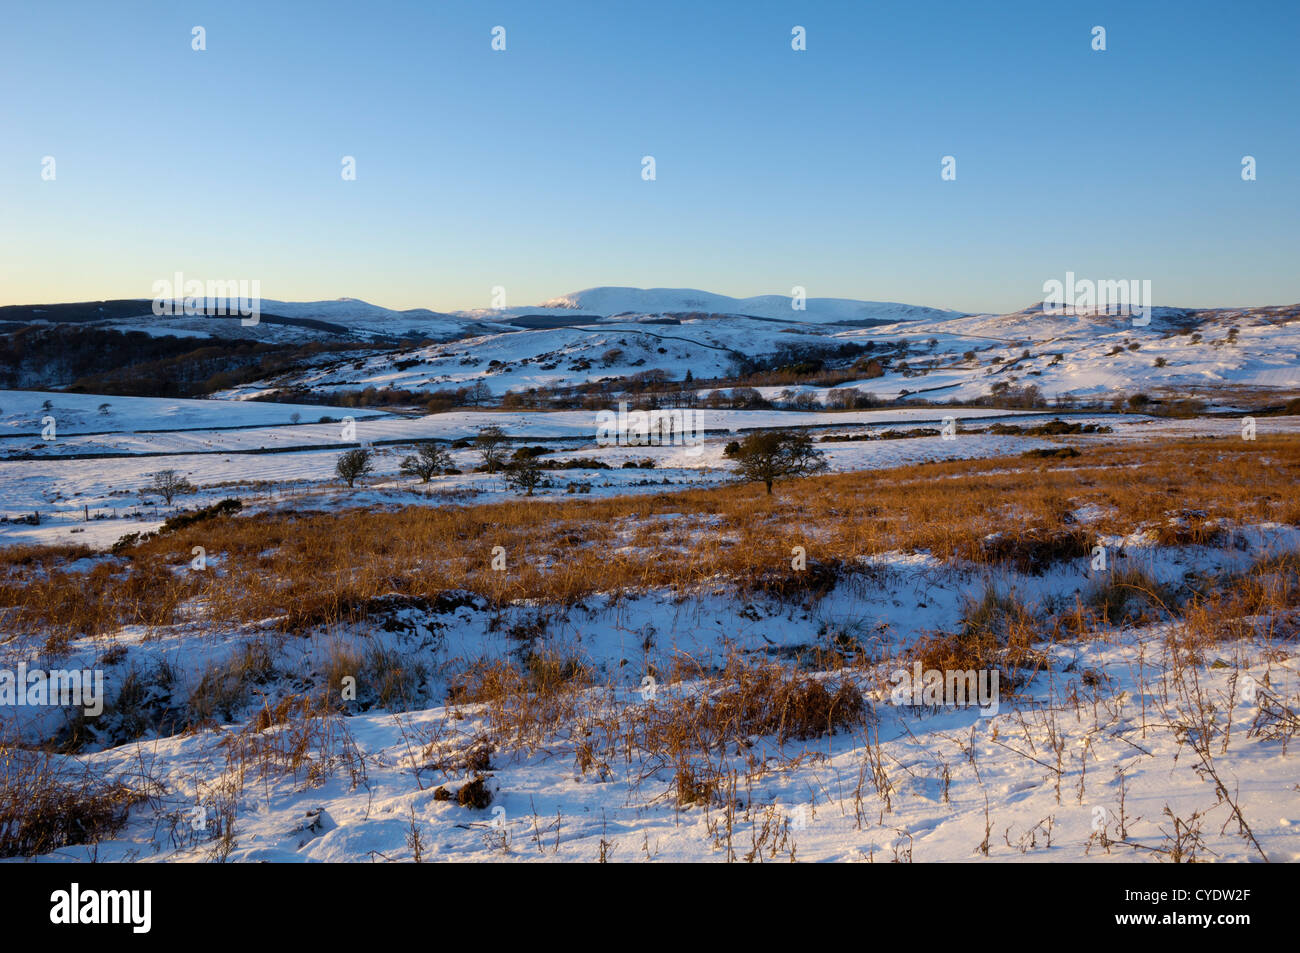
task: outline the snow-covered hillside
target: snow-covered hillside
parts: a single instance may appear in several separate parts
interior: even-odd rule
[[[1046,396],[1071,395],[1081,397],[1165,392],[1192,395],[1236,388],[1260,388],[1289,392],[1300,388],[1300,305],[1287,307],[1203,310],[1154,308],[1148,325],[1135,324],[1131,318],[1107,314],[1069,315],[1044,314],[1038,306],[1007,315],[974,315],[939,321],[919,321],[839,334],[840,340],[899,340],[911,342],[919,357],[909,357],[906,371],[896,368],[879,379],[851,385],[889,399],[906,392],[941,400],[967,400],[986,395],[998,384],[1036,387]]]
[[[493,397],[538,388],[569,387],[648,373],[669,382],[732,380],[745,362],[777,367],[806,355],[836,374],[833,387],[852,388],[886,401],[906,397],[964,401],[987,397],[997,389],[1034,385],[1044,396],[1127,397],[1137,393],[1199,395],[1242,388],[1288,392],[1300,388],[1300,305],[1226,309],[1153,307],[1148,321],[1119,315],[1045,313],[1040,304],[1004,315],[972,314],[913,305],[834,298],[810,298],[800,303],[779,294],[737,298],[697,290],[597,287],[551,299],[540,305],[450,312],[387,309],[353,298],[311,302],[261,301],[261,322],[247,327],[236,317],[153,316],[148,301],[107,304],[0,309],[6,319],[193,336],[211,335],[280,345],[322,342],[330,349],[302,352],[276,373],[223,389],[217,397],[245,399],[277,391],[311,391],[327,397],[334,391],[394,388],[424,393],[483,384]],[[72,383],[72,375],[43,379],[40,365],[11,378],[11,386],[59,388]],[[824,402],[829,387],[797,384],[763,389],[769,399],[804,390]],[[879,366],[855,379],[852,372],[874,356]]]
[[[1004,315],[964,315],[907,308],[907,319],[855,328],[829,322],[869,308],[866,302],[846,302],[844,309],[823,309],[817,324],[803,312],[783,311],[773,298],[722,301],[705,293],[649,292],[605,288],[553,300],[545,314],[599,315],[630,304],[661,309],[653,314],[640,310],[617,319],[611,313],[574,326],[523,328],[497,323],[494,331],[438,344],[362,356],[344,355],[226,392],[223,397],[249,397],[280,389],[322,392],[389,387],[424,392],[483,383],[494,396],[536,388],[570,386],[655,371],[669,381],[719,379],[733,373],[738,359],[760,359],[801,349],[825,355],[853,349],[861,355],[888,355],[882,374],[834,384],[888,400],[906,397],[966,401],[987,397],[998,388],[1035,386],[1046,397],[1100,398],[1141,393],[1197,395],[1243,388],[1290,392],[1300,388],[1300,306],[1202,311],[1156,307],[1145,326],[1121,315],[1045,315],[1039,306]],[[786,392],[810,391],[824,403],[829,387],[794,385],[759,388],[769,400]],[[670,309],[749,306],[751,316]],[[480,327],[518,318],[475,312]],[[764,310],[787,315],[782,319],[755,314]]]

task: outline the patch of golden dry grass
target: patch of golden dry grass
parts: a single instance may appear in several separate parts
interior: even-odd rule
[[[894,551],[927,551],[939,558],[1034,571],[1061,559],[1086,558],[1086,546],[1097,533],[1126,534],[1145,528],[1166,543],[1216,542],[1223,537],[1217,522],[1300,521],[1293,489],[1300,480],[1300,436],[1272,436],[1253,441],[1200,439],[1144,446],[1088,447],[1083,458],[1027,464],[1020,458],[957,461],[824,476],[788,483],[772,498],[758,486],[732,486],[651,496],[554,501],[522,500],[462,507],[411,507],[302,514],[279,512],[200,523],[128,548],[127,559],[73,574],[57,568],[82,551],[0,550],[0,633],[42,633],[54,642],[81,634],[100,636],[124,625],[163,626],[182,621],[187,605],[199,603],[208,618],[235,625],[273,620],[282,631],[299,633],[321,626],[364,620],[383,594],[432,599],[449,590],[471,590],[499,604],[528,599],[564,605],[596,593],[723,585],[798,598],[816,598],[846,568],[864,557]],[[191,548],[201,544],[221,571],[190,572]],[[1085,529],[1068,521],[1071,510],[1094,503],[1102,515]],[[806,548],[809,568],[800,574],[790,568],[793,546]],[[506,572],[490,568],[495,545],[506,549]]]

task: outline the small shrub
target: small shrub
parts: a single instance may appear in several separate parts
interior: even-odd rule
[[[198,523],[239,512],[242,508],[242,502],[234,498],[225,498],[216,503],[193,512],[176,514],[165,520],[159,532],[168,533],[194,525]]]

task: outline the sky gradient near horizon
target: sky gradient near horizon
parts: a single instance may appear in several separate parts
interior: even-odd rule
[[[1300,302],[1300,66],[1295,55],[1300,3],[1244,3],[764,3],[380,2],[54,3],[6,5],[0,16],[0,305],[150,296],[158,278],[258,279],[263,297],[301,301],[351,296],[393,308],[488,308],[494,285],[506,288],[508,305],[526,305],[595,285],[698,288],[739,297],[792,292],[1000,312],[1031,304],[1049,278],[1150,279],[1156,303],[1202,307]],[[1241,180],[1242,156],[1256,157],[1258,181]],[[790,49],[794,25],[807,28],[807,51]],[[956,157],[956,181],[940,179],[942,156]],[[206,51],[191,50],[192,26],[206,28]],[[1107,50],[1091,49],[1093,25],[1106,27]],[[356,157],[356,181],[340,177],[342,156]],[[506,51],[492,51],[492,27],[506,27]],[[642,156],[655,156],[657,179],[642,180]],[[54,156],[56,179],[41,179],[43,157]]]

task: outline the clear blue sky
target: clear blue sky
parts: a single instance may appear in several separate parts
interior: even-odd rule
[[[1157,2],[636,3],[502,2],[53,2],[4,4],[0,29],[0,304],[152,296],[152,283],[180,269],[187,277],[260,279],[263,297],[297,300],[354,296],[392,307],[486,308],[493,285],[503,285],[513,306],[596,285],[687,286],[740,296],[806,288],[810,296],[845,296],[1000,312],[1037,301],[1047,278],[1150,278],[1158,303],[1192,305],[1291,303],[1300,299],[1300,65],[1300,2]],[[957,181],[940,181],[941,156],[957,157]],[[1258,181],[1241,181],[1241,157],[1257,157]],[[792,26],[807,28],[807,52],[791,51]],[[1107,51],[1091,50],[1092,26],[1107,27]],[[340,178],[342,156],[356,156],[357,181]],[[641,157],[656,157],[657,181],[641,180]],[[206,52],[191,50],[192,26],[206,27]],[[506,27],[507,51],[490,49],[493,26]],[[42,156],[55,156],[57,179],[41,180]]]

